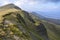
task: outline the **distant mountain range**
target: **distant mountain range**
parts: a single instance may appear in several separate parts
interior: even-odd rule
[[[21,9],[22,9],[13,4],[10,4],[0,7],[0,40],[60,40],[60,24],[58,25],[56,23],[51,22],[51,20],[53,21],[54,20],[49,18],[50,21],[47,21],[49,19],[42,16],[34,12],[30,13]],[[55,20],[55,19],[54,19]],[[54,22],[55,22],[55,21]]]
[[[56,23],[54,24],[60,25],[60,19],[55,19],[47,17],[45,17],[39,14],[40,13],[33,12],[32,13],[40,18],[40,19],[45,20],[49,22]]]
[[[45,11],[47,12],[43,11],[35,11],[35,12],[48,18],[59,19],[60,19],[60,11]]]

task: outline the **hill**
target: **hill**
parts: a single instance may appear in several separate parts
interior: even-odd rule
[[[36,16],[30,13],[25,11],[18,7],[13,4],[10,4],[0,7],[0,40],[60,40],[59,36],[60,38],[60,26],[59,28],[60,25],[58,25],[48,22],[44,20],[41,20]]]
[[[47,31],[47,33],[49,38],[49,40],[60,40],[60,25],[59,22],[57,21],[57,19],[47,18],[43,16],[34,12],[33,12],[30,14],[33,18],[36,18],[39,19],[40,21],[43,21],[41,23],[43,23]],[[53,20],[55,20],[53,21]],[[56,21],[54,22],[54,21]],[[57,23],[56,22],[57,22]]]

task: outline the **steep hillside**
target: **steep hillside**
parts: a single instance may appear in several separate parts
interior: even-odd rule
[[[36,17],[39,21],[40,19],[42,24],[43,23],[47,31],[47,32],[49,39],[50,40],[60,40],[60,25],[57,24],[46,20],[45,19],[41,19],[37,16],[33,14],[29,14],[33,17],[32,18],[36,19]]]
[[[39,19],[38,17],[32,14],[30,14],[30,13],[25,11],[18,7],[13,4],[11,4],[1,7],[0,8],[0,40],[60,40],[59,36],[60,38],[60,26],[59,28],[60,25],[58,25],[48,22],[44,20]]]
[[[0,40],[49,40],[47,33],[47,31],[43,23],[41,23],[41,21],[36,18],[37,19],[32,18],[30,14],[27,12],[19,8],[20,9],[16,9],[16,6],[12,4],[11,4],[1,7],[0,12]],[[12,8],[12,6],[13,6],[13,7]],[[17,6],[17,8],[18,8],[18,7]],[[6,8],[6,9],[5,10],[5,8]]]

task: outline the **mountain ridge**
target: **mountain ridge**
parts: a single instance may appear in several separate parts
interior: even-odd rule
[[[0,7],[0,11],[5,9],[9,9],[13,8],[21,10],[22,9],[17,6],[13,4],[8,4]]]
[[[36,17],[35,15],[21,9],[21,11],[19,8],[17,9],[13,7],[13,8],[6,9],[2,8],[5,10],[1,11],[0,12],[0,17],[2,20],[2,23],[0,19],[0,39],[3,40],[60,40],[59,36],[60,38],[60,34],[59,30],[60,32],[59,28],[60,30],[59,26],[48,22],[44,20],[40,20],[37,15]],[[15,5],[14,4],[14,6],[15,6]],[[2,19],[2,18],[3,18],[4,19]],[[57,31],[57,29],[58,29],[58,30]]]
[[[2,11],[0,13],[2,13],[2,14],[0,14],[0,18],[3,18],[1,23],[0,23],[0,29],[2,29],[0,30],[2,32],[0,33],[0,38],[1,40],[8,40],[9,39],[9,40],[40,40],[41,39],[41,40],[44,40],[45,39],[45,40],[48,39],[47,34],[44,34],[44,33],[46,33],[46,32],[41,32],[41,34],[38,31],[40,31],[40,29],[38,30],[38,27],[40,28],[40,22],[37,22],[37,20],[35,20],[30,16],[29,13],[23,10],[19,10],[14,8],[13,9],[9,7],[8,6],[11,6],[11,5],[6,6],[8,7],[8,9],[4,9],[4,8],[3,9],[4,9],[4,11]],[[44,28],[43,27],[41,31],[43,30],[46,31],[46,30],[44,30],[45,29],[45,27]],[[39,26],[36,28],[36,26]],[[43,33],[44,35],[41,35]],[[12,6],[14,6],[13,4]],[[37,29],[38,31],[36,31]],[[39,35],[41,35],[41,37]],[[14,36],[12,37],[12,36]],[[9,10],[9,11],[8,11]],[[0,21],[1,21],[1,20]],[[2,27],[1,27],[2,26]],[[2,31],[1,30],[2,30]],[[45,36],[45,37],[44,37]]]

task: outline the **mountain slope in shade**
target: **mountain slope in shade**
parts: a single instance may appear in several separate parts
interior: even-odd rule
[[[47,31],[47,32],[49,39],[50,40],[60,40],[60,24],[52,23],[54,22],[46,21],[48,20],[47,17],[45,21],[45,17],[40,16],[42,17],[38,16],[37,17],[37,13],[36,15],[33,13],[29,14],[31,15],[33,19],[37,19],[36,18],[42,22],[40,23],[43,23]]]
[[[0,9],[1,11],[0,11],[0,40],[60,40],[59,36],[60,37],[60,32],[59,32],[60,30],[59,30],[60,29],[59,26],[52,23],[50,23],[44,20],[40,20],[38,17],[32,14],[31,14],[21,9],[21,8],[17,7],[14,4],[11,4],[1,7],[2,9]],[[6,10],[4,7],[8,7]],[[18,8],[17,10],[16,8]],[[11,6],[11,5],[13,5]],[[12,7],[13,6],[13,8]],[[2,10],[2,9],[4,9]],[[58,26],[58,27],[57,26]],[[56,32],[57,31],[57,32]]]

